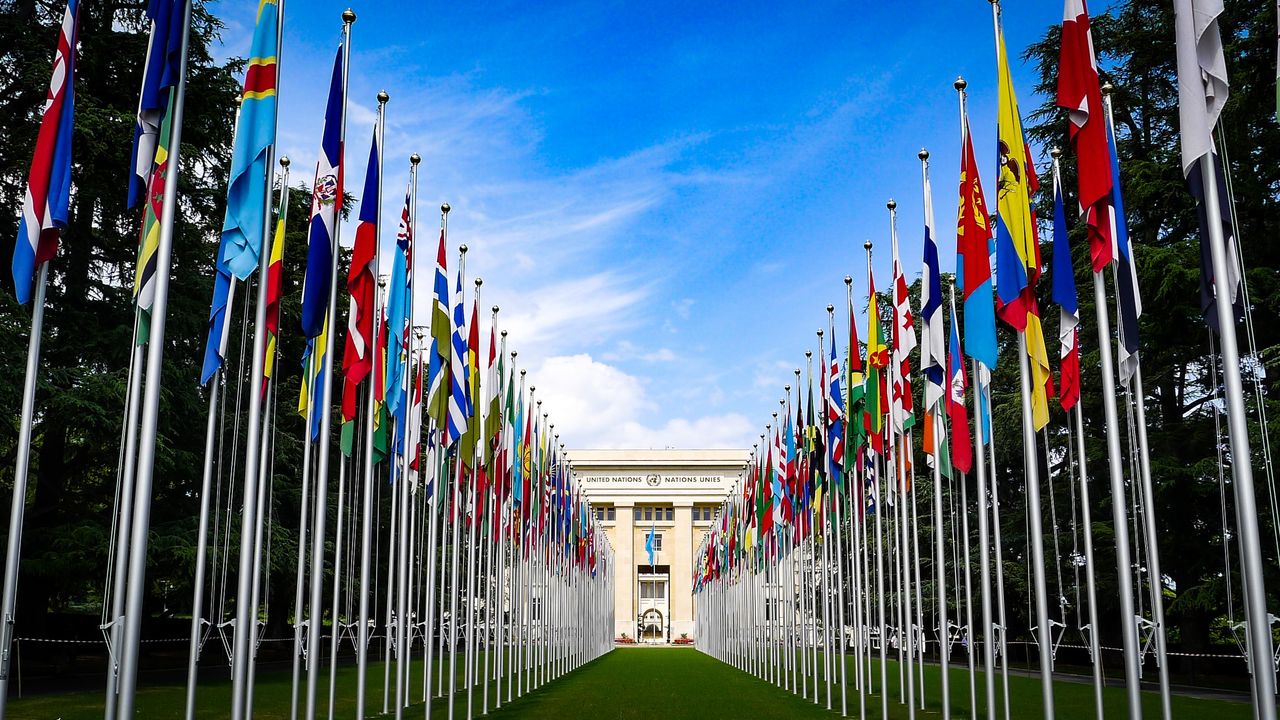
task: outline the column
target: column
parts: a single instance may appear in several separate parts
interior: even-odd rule
[[[694,635],[692,587],[692,557],[696,549],[693,545],[692,501],[678,499],[673,502],[674,508],[674,525],[671,529],[671,552],[667,554],[671,559],[670,592],[671,600],[670,604],[672,637],[673,641],[683,634]]]
[[[617,501],[615,505],[615,522],[613,540],[616,553],[615,564],[615,638],[625,633],[634,638],[636,633],[635,624],[637,613],[636,604],[636,569],[634,555],[634,501]]]

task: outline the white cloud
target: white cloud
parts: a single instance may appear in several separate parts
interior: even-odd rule
[[[738,413],[730,413],[670,418],[655,424],[647,422],[648,418],[667,410],[650,398],[641,379],[585,354],[549,357],[537,368],[529,373],[531,384],[537,387],[537,394],[563,442],[573,448],[739,448],[748,446],[755,433],[752,422]]]

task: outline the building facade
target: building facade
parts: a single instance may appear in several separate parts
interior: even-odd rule
[[[615,637],[628,636],[644,642],[668,642],[693,633],[694,607],[692,580],[695,553],[712,524],[717,509],[745,471],[749,450],[570,450],[569,459],[576,483],[593,508],[615,552]]]

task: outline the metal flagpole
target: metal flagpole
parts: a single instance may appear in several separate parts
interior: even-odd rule
[[[191,628],[188,652],[188,671],[184,717],[188,720],[193,720],[195,711],[195,700],[199,654],[203,620],[203,593],[207,563],[210,497],[214,462],[217,420],[217,403],[220,387],[223,380],[223,372],[220,368],[210,385],[208,416],[206,430],[205,451],[200,498],[195,575],[193,581],[193,598]],[[114,699],[109,697],[107,707],[112,708]],[[233,279],[230,294],[234,292],[235,283]]]
[[[1104,717],[1103,704],[1103,690],[1104,684],[1103,669],[1100,655],[1095,573],[1092,536],[1092,526],[1084,438],[1084,429],[1081,405],[1078,401],[1074,408],[1075,430],[1075,439],[1079,464],[1079,480],[1085,553],[1087,594],[1089,619],[1089,635],[1088,639],[1092,668],[1096,717],[1100,720]]]
[[[370,613],[370,591],[376,591],[376,580],[371,581],[370,575],[373,549],[374,462],[373,458],[375,433],[377,365],[380,360],[376,354],[377,338],[381,337],[381,326],[385,321],[381,311],[387,283],[387,276],[377,276],[377,289],[374,300],[373,317],[373,339],[368,347],[373,356],[375,371],[370,374],[365,400],[366,418],[362,477],[360,587],[357,634],[357,682],[356,717],[363,718],[365,714],[370,626],[372,620]],[[379,133],[381,137],[384,108],[379,107]],[[380,230],[380,208],[374,226]],[[383,175],[379,168],[379,185]]]
[[[848,641],[846,635],[845,593],[843,520],[841,510],[842,499],[837,489],[836,477],[843,472],[844,478],[842,484],[846,493],[850,492],[848,471],[838,466],[834,460],[829,465],[827,497],[828,508],[824,513],[824,531],[834,523],[831,533],[834,544],[833,552],[837,581],[837,590],[834,601],[838,626],[834,641],[839,645],[838,659],[840,672],[841,712],[842,717],[848,717],[847,691],[847,667],[846,652]],[[831,329],[831,342],[834,346],[837,342],[834,323],[834,305],[828,305],[829,325]],[[848,412],[849,404],[844,402],[846,428],[849,421]],[[827,383],[835,383],[835,378],[829,378]],[[832,453],[832,448],[827,447],[827,454]],[[848,383],[841,383],[842,388]]]
[[[313,445],[311,431],[315,409],[314,396],[308,398],[303,441],[303,454],[298,539],[298,557],[295,573],[294,626],[290,720],[297,720],[299,691],[301,675],[301,659],[310,645],[311,639],[309,632],[303,637],[309,622],[304,619],[305,601],[307,544],[306,539],[310,528],[311,484],[312,471],[311,454]],[[315,358],[312,352],[306,365],[304,383],[315,377]],[[246,696],[250,694],[246,687]]]
[[[399,380],[404,412],[404,423],[397,429],[402,448],[399,458],[393,458],[392,464],[399,463],[400,469],[394,488],[397,499],[396,522],[399,528],[388,573],[395,576],[396,608],[395,618],[396,650],[395,713],[397,720],[403,716],[403,709],[408,703],[408,666],[411,661],[409,625],[409,579],[410,551],[414,530],[410,522],[412,501],[410,471],[411,457],[415,450],[413,441],[415,436],[411,426],[415,393],[414,384],[417,364],[421,363],[422,332],[415,326],[413,294],[416,265],[413,261],[416,227],[418,168],[421,157],[415,153],[410,156],[410,195],[407,233],[408,241],[406,261],[410,267],[406,277],[408,302],[407,329],[397,327],[393,330],[398,334],[404,333],[405,347],[404,375]],[[393,631],[389,626],[388,635]]]
[[[243,505],[240,534],[241,544],[237,578],[237,597],[252,597],[253,537],[257,527],[255,515],[260,456],[259,447],[263,437],[261,432],[263,408],[261,393],[257,391],[263,381],[265,366],[265,348],[266,282],[259,281],[255,305],[253,355],[250,366],[248,421],[247,425]],[[239,605],[233,631],[232,666],[232,720],[241,720],[251,713],[249,685],[249,656],[251,652],[250,622],[256,622],[256,609]],[[262,232],[258,247],[258,258],[269,257],[271,183],[262,199],[264,210]],[[279,65],[283,25],[284,0],[277,3],[277,70]],[[275,148],[268,146],[266,168],[270,174]],[[260,269],[260,279],[266,276]]]
[[[1261,547],[1248,426],[1246,417],[1234,312],[1230,292],[1223,283],[1218,283],[1214,292],[1223,367],[1235,497],[1238,518],[1239,550],[1245,596],[1246,622],[1249,639],[1247,645],[1253,679],[1253,704],[1260,720],[1273,720],[1276,716],[1274,663],[1271,632],[1267,610]],[[1216,170],[1210,151],[1199,159],[1204,193],[1214,280],[1230,278],[1224,237]]]
[[[449,656],[448,681],[448,719],[453,720],[454,714],[454,698],[456,686],[458,610],[458,578],[460,545],[459,518],[460,506],[464,499],[463,479],[465,475],[465,464],[459,454],[455,452],[451,515],[451,546],[450,597],[449,601],[450,613],[450,625],[448,641]],[[459,247],[459,278],[465,278],[465,259],[468,247],[464,244]],[[459,280],[459,293],[464,295],[456,300],[456,304],[464,308],[464,318],[466,303],[462,284]],[[456,378],[452,378],[451,382],[457,382]]]
[[[111,665],[107,680],[107,696],[104,717],[108,720],[115,720],[118,683],[120,637],[124,620],[124,593],[127,578],[129,529],[134,497],[132,483],[124,480],[135,477],[138,416],[141,402],[141,384],[146,347],[136,341],[142,314],[135,310],[134,329],[134,347],[131,356],[129,384],[127,390],[122,467],[118,479],[118,503],[114,534],[115,550],[110,589],[111,605],[109,647]],[[210,404],[207,436],[212,438],[216,415],[216,396]],[[229,303],[234,296],[234,279],[228,291]],[[198,584],[195,593],[199,598],[202,588]],[[197,567],[197,575],[204,568]]]
[[[18,440],[16,448],[16,464],[7,544],[2,606],[3,620],[0,624],[0,719],[4,716],[9,674],[10,654],[14,627],[22,532],[26,502],[35,396],[38,374],[48,273],[48,261],[40,265],[32,306],[32,314]]]
[[[370,611],[369,598],[372,587],[370,577],[373,536],[373,501],[374,465],[373,456],[376,404],[377,365],[381,360],[377,353],[378,340],[381,336],[381,324],[386,321],[381,317],[382,300],[388,280],[378,274],[378,243],[381,233],[381,210],[385,122],[385,108],[390,95],[384,90],[379,92],[376,124],[378,137],[378,183],[374,225],[375,229],[374,262],[378,288],[375,292],[373,312],[373,335],[365,351],[371,353],[373,369],[370,373],[365,396],[365,433],[361,488],[361,526],[360,591],[357,633],[357,681],[356,718],[365,718]]]
[[[1148,545],[1148,562],[1151,580],[1151,597],[1153,618],[1155,625],[1156,653],[1163,720],[1171,720],[1171,702],[1167,652],[1167,628],[1164,617],[1163,580],[1160,563],[1153,488],[1150,469],[1150,460],[1140,359],[1135,355],[1133,382],[1134,407],[1136,411],[1141,487],[1141,494],[1146,497],[1145,530],[1150,541]],[[1113,85],[1106,83],[1103,88],[1103,103],[1109,132],[1114,135],[1114,120],[1112,102]],[[1113,265],[1113,284],[1118,298],[1121,290],[1117,274],[1119,270],[1117,263]]]
[[[875,478],[873,489],[875,509],[875,561],[877,616],[880,662],[880,691],[882,718],[888,718],[888,677],[886,640],[884,571],[882,513],[883,509],[882,498],[887,493],[882,493],[882,484],[880,480],[880,458],[872,451],[869,458]],[[871,288],[872,249],[873,244],[868,239],[864,244],[869,282]],[[870,411],[878,414],[880,410],[876,407]],[[869,338],[868,343],[875,343],[874,339]]]
[[[323,623],[322,592],[328,499],[327,486],[329,467],[331,419],[332,356],[334,332],[326,332],[324,352],[321,359],[318,397],[322,399],[320,436],[318,442],[318,453],[311,556],[310,598],[308,604],[311,639],[318,640],[322,633]],[[343,53],[342,110],[339,123],[340,153],[345,139],[346,113],[351,41],[351,26],[356,20],[356,14],[348,8],[343,13]],[[337,249],[342,218],[341,213],[335,213],[331,243],[330,287],[325,322],[326,327],[332,329],[336,310],[338,257]],[[315,714],[321,643],[309,643],[306,712],[308,718],[313,718]]]
[[[1032,413],[1030,368],[1026,350],[1025,333],[1019,333],[1019,353],[1022,394],[1022,422],[1028,510],[1030,518],[1030,539],[1035,587],[1035,611],[1038,626],[1041,686],[1045,718],[1050,719],[1054,717],[1054,700],[1052,667],[1053,661],[1053,637],[1048,610],[1047,585],[1044,558],[1038,459],[1036,451]]]
[[[1096,271],[1093,275],[1096,320],[1098,327],[1104,410],[1106,420],[1109,474],[1112,493],[1112,503],[1119,586],[1128,709],[1130,718],[1141,718],[1140,675],[1136,630],[1133,623],[1134,607],[1132,577],[1128,570],[1132,567],[1128,534],[1126,530],[1127,516],[1119,437],[1114,368],[1109,318],[1102,274]]]
[[[183,3],[183,28],[179,62],[180,71],[174,97],[169,160],[171,167],[166,175],[150,332],[138,454],[138,470],[134,488],[135,498],[131,530],[125,621],[124,643],[119,649],[121,656],[118,705],[118,718],[133,719],[144,599],[146,593],[145,576],[156,446],[171,258],[177,200],[177,183],[180,167],[191,10],[191,0]],[[29,353],[28,383],[33,382],[37,353]],[[40,286],[46,285],[47,262],[41,271]],[[16,576],[16,558],[8,571]],[[16,551],[19,546],[12,538],[9,546]],[[25,496],[16,499],[15,506],[26,500]],[[36,301],[42,305],[44,299],[41,295]]]
[[[251,604],[255,610],[249,633],[249,656],[247,666],[247,683],[246,706],[252,708],[255,688],[256,652],[259,644],[258,633],[259,620],[257,610],[261,600],[263,537],[262,527],[264,512],[269,521],[269,495],[267,488],[271,480],[272,466],[270,462],[272,427],[275,415],[273,401],[276,386],[268,384],[265,395],[265,407],[262,431],[263,435],[259,455],[259,471],[258,494],[255,510],[257,518],[254,540],[253,575],[251,594]]]
[[[984,384],[983,365],[975,359],[971,362],[974,393],[974,448],[978,498],[980,582],[982,608],[981,613],[983,628],[982,638],[988,720],[995,720],[995,699],[994,656],[991,639],[993,633],[990,570],[990,553],[988,519],[988,498],[986,468],[984,460],[983,417],[981,400]],[[960,115],[963,147],[967,125],[966,94],[967,83],[962,77],[953,82],[959,96]],[[968,605],[970,617],[968,624],[971,693],[974,693],[973,682],[973,659],[975,636],[972,621],[972,601],[969,595]],[[969,594],[968,560],[966,560],[966,594]],[[976,714],[976,693],[970,700]],[[967,503],[963,508],[966,524],[968,512]],[[968,550],[969,537],[966,529],[966,554]]]
[[[474,626],[476,621],[475,604],[476,593],[475,588],[476,576],[479,570],[475,565],[476,557],[475,547],[477,543],[478,531],[480,520],[476,498],[476,474],[480,471],[479,464],[482,459],[476,451],[481,446],[478,439],[471,451],[473,459],[469,503],[471,519],[471,531],[469,537],[467,567],[467,628],[465,662],[465,682],[467,689],[467,712],[466,717],[470,720],[473,713],[473,696],[475,664],[475,637]],[[480,408],[482,404],[477,391],[471,402],[473,410],[469,422],[475,425],[468,428],[476,439],[483,437],[483,427]],[[478,277],[474,281],[475,289],[473,299],[474,306],[478,308],[480,300],[480,292],[483,282],[482,278]],[[469,390],[473,390],[481,387],[479,377],[469,383]],[[469,348],[469,352],[473,351],[479,354],[478,348]],[[477,337],[480,337],[479,329],[476,330]],[[467,363],[469,368],[470,362],[468,358]],[[480,321],[476,315],[476,322]]]

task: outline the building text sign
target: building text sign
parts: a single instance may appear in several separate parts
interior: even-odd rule
[[[669,488],[680,487],[710,487],[727,485],[732,479],[719,474],[653,473],[585,474],[575,476],[583,485],[589,487],[594,486],[603,488],[614,487],[665,487]]]

